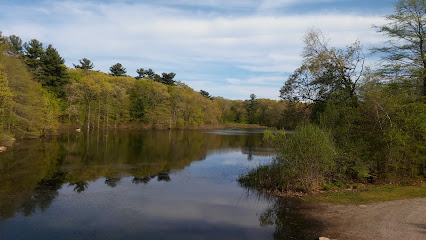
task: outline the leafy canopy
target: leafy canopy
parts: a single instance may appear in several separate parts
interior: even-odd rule
[[[419,89],[423,89],[422,95],[426,97],[426,58],[425,54],[426,40],[426,1],[422,0],[399,0],[395,5],[394,13],[385,17],[390,22],[382,26],[376,26],[379,32],[383,34],[389,38],[384,47],[373,48],[373,51],[382,54],[384,62],[381,72],[383,76],[390,78],[401,77],[410,79]]]
[[[304,61],[302,66],[295,71],[289,78],[280,90],[280,96],[283,100],[300,101],[323,102],[333,96],[339,96],[343,99],[355,95],[356,85],[360,78],[364,69],[364,55],[362,51],[361,45],[358,41],[349,46],[345,49],[330,48],[320,30],[310,30],[305,36],[305,46],[303,54]]]

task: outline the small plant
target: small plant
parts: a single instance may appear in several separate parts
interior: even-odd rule
[[[338,187],[339,188],[340,188],[344,185],[340,182],[336,181],[335,183],[334,181],[334,186]]]
[[[358,187],[358,185],[353,185],[352,187],[353,189],[357,189]]]
[[[352,187],[350,185],[346,185],[346,189],[350,189]]]
[[[331,188],[329,185],[325,184],[322,189],[322,190],[327,191],[329,191]]]

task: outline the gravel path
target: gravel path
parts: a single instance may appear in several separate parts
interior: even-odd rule
[[[310,210],[309,216],[319,220],[324,224],[324,229],[322,235],[331,239],[344,239],[371,240],[369,239],[380,240],[404,239],[411,240],[422,240],[426,239],[426,198],[418,198],[416,199],[400,200],[387,202],[383,202],[365,205],[344,205],[322,204],[318,207]]]

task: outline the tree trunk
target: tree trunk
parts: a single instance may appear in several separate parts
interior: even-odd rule
[[[88,106],[87,109],[88,107],[87,122],[87,130],[91,129],[90,128],[90,102],[88,102]]]
[[[423,96],[426,97],[426,62],[424,50],[422,46],[423,46],[423,39],[421,39],[420,42],[421,48],[420,46],[422,60],[423,66],[422,73],[423,77],[422,75],[423,85]]]
[[[100,100],[98,100],[98,120],[97,127],[99,130],[100,126]]]
[[[107,111],[106,116],[107,120],[106,118],[106,127],[108,131],[109,128],[109,110],[107,106]]]

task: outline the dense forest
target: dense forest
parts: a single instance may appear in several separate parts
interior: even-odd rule
[[[381,67],[375,70],[365,66],[365,55],[359,41],[341,49],[329,46],[326,39],[320,30],[312,29],[305,35],[303,56],[303,64],[288,79],[280,91],[282,100],[310,102],[311,113],[309,122],[298,125],[293,134],[267,132],[265,137],[276,145],[279,153],[274,164],[258,168],[247,176],[239,179],[245,184],[268,189],[314,191],[322,188],[329,189],[329,185],[352,181],[406,183],[424,179],[426,167],[426,60],[425,52],[426,30],[426,6],[424,0],[401,0],[395,6],[395,13],[386,17],[389,24],[375,28],[390,40],[371,50],[381,58]]]
[[[184,83],[174,80],[175,73],[156,74],[152,69],[138,68],[136,77],[128,76],[125,68],[119,63],[111,66],[109,73],[94,71],[94,65],[88,58],[83,58],[71,69],[64,66],[64,60],[52,45],[45,47],[40,41],[33,39],[24,43],[17,35],[0,36],[0,139],[32,137],[55,134],[60,127],[73,127],[86,129],[131,127],[136,128],[195,128],[207,125],[218,125],[230,123],[256,124],[281,128],[292,128],[302,119],[306,119],[310,113],[309,104],[256,98],[253,93],[247,101],[225,99],[220,97],[213,97],[206,91],[196,92]]]

